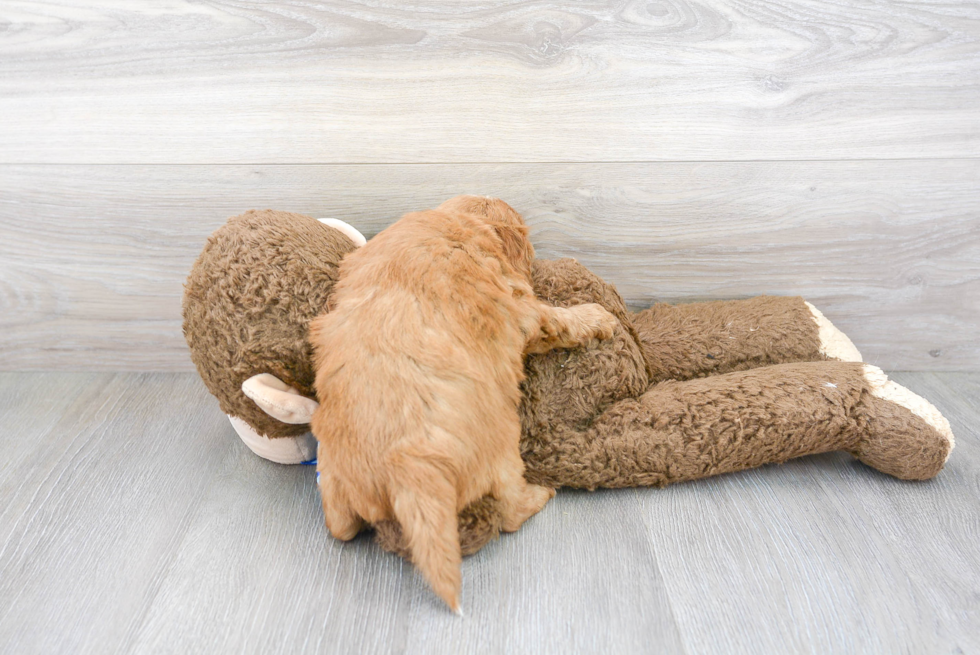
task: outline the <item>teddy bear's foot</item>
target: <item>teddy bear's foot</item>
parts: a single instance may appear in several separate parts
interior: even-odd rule
[[[259,434],[246,422],[236,417],[228,415],[229,420],[242,441],[256,454],[271,461],[282,464],[298,464],[311,461],[316,458],[317,442],[314,436],[310,433],[294,437],[270,438]]]
[[[948,459],[955,443],[949,423],[934,405],[906,388],[890,380],[881,369],[871,365],[863,365],[863,372],[870,388],[871,401],[864,419],[867,423],[867,435],[862,438],[856,455],[860,460],[878,470],[901,479],[916,480],[929,479],[938,473]]]
[[[809,302],[805,302],[813,317],[819,329],[820,353],[830,358],[847,362],[863,362],[862,356],[853,343],[844,333],[837,328],[824,316],[822,312]]]

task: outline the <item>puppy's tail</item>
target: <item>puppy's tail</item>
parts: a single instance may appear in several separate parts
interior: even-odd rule
[[[392,482],[392,503],[395,516],[401,526],[414,564],[418,567],[437,595],[441,597],[454,612],[460,614],[461,560],[456,503],[456,489],[440,468],[423,459],[412,457],[401,457],[396,466],[397,473]]]

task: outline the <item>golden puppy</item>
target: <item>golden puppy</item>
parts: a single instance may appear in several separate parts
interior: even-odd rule
[[[522,217],[502,201],[468,196],[451,199],[435,210],[408,214],[343,260],[330,311],[311,322],[310,336],[315,350],[316,389],[320,404],[311,422],[318,444],[318,474],[327,528],[339,539],[352,539],[364,523],[394,518],[401,524],[414,561],[435,591],[454,611],[458,611],[461,582],[457,514],[465,505],[489,493],[499,501],[506,531],[515,531],[554,495],[554,490],[525,483],[519,447],[520,427],[518,412],[524,353],[577,345],[593,337],[609,338],[617,321],[597,304],[558,309],[536,299],[529,281],[533,252]]]

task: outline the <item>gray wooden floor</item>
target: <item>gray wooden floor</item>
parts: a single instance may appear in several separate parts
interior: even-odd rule
[[[894,378],[935,402],[951,421],[958,444],[946,469],[933,482],[907,483],[887,478],[838,453],[667,488],[562,493],[518,533],[503,537],[464,562],[464,619],[444,609],[412,568],[363,537],[345,545],[330,538],[323,525],[311,468],[280,466],[258,459],[243,447],[195,375],[181,374],[0,373],[0,653],[346,653],[607,652],[708,653],[976,653],[980,646],[980,373],[897,373]]]

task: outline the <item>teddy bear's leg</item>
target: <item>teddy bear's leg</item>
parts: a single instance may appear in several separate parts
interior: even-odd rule
[[[529,481],[549,486],[569,486],[586,488],[661,485],[745,469],[806,455],[838,450],[848,451],[878,470],[905,479],[925,479],[938,473],[954,445],[948,425],[932,405],[886,378],[877,368],[861,364],[828,361],[779,365],[680,382],[670,381],[654,385],[640,397],[621,400],[608,407],[588,426],[554,424],[549,432],[527,438],[521,443]]]
[[[861,355],[847,336],[839,330],[816,308],[799,297],[761,296],[744,300],[705,302],[675,305],[657,304],[632,316],[653,383],[669,379],[683,380],[783,363],[828,360],[861,361]]]

